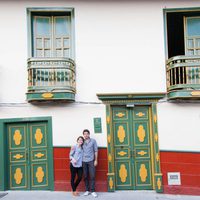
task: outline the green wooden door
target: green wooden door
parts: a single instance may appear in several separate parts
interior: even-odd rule
[[[112,118],[113,122],[114,144],[114,158],[115,172],[116,188],[117,190],[136,189],[153,189],[152,176],[152,165],[151,154],[149,118],[149,106],[137,106],[133,108],[129,108],[121,106],[119,107],[113,107]]]
[[[32,189],[49,189],[48,176],[49,176],[48,161],[48,152],[47,152],[49,145],[48,143],[47,124],[46,122],[37,123],[36,121],[32,123],[13,123],[7,125],[7,132],[8,160],[8,188],[11,189],[31,190]]]

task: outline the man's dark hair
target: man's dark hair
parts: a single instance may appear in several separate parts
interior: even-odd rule
[[[86,133],[90,134],[90,131],[87,129],[84,129],[83,132],[84,135],[84,132],[88,132]]]

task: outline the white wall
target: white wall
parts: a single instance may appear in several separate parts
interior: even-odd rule
[[[26,0],[14,1],[5,0],[0,2],[0,87],[0,118],[52,116],[53,120],[53,144],[57,146],[68,145],[72,145],[77,137],[81,134],[83,128],[88,128],[93,131],[93,117],[102,117],[103,133],[101,134],[91,135],[98,140],[99,146],[106,146],[105,106],[101,104],[92,104],[99,101],[96,96],[97,93],[103,93],[166,92],[164,41],[163,14],[163,8],[169,8],[198,7],[200,2],[196,0],[186,1],[134,1],[129,0],[125,1],[102,1],[98,0],[90,1],[78,0],[74,1],[62,0],[52,1]],[[76,103],[72,104],[63,104],[55,105],[37,106],[26,103],[27,79],[27,67],[26,62],[28,50],[27,47],[27,22],[26,7],[71,7],[75,8],[75,34],[77,85]],[[199,116],[198,105],[187,104],[185,107],[178,104],[163,103],[158,105],[160,149],[165,149],[180,150],[178,149],[200,150],[199,142],[200,134],[198,134],[199,126]]]

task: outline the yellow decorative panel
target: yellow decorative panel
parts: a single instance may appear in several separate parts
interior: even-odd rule
[[[154,137],[155,138],[155,142],[158,142],[158,134],[156,133]]]
[[[127,154],[127,152],[121,151],[117,153],[119,154],[117,155],[123,156]]]
[[[123,126],[119,126],[118,128],[117,135],[118,138],[120,143],[123,143],[124,141],[125,136],[126,138],[126,134]]]
[[[107,140],[110,145],[111,140],[111,136],[109,135],[108,134],[107,139]]]
[[[20,145],[22,138],[22,134],[21,136],[20,130],[15,130],[15,132],[13,136],[13,139],[15,143],[15,145]]]
[[[157,153],[156,156],[156,161],[158,162],[160,159],[159,153]]]
[[[17,154],[13,156],[13,158],[18,159],[22,158],[24,156],[20,154]]]
[[[112,157],[110,153],[108,156],[108,161],[111,162],[112,161]]]
[[[43,181],[44,176],[44,172],[42,167],[38,167],[36,173],[37,182],[40,183]]]
[[[191,94],[193,96],[200,96],[200,91],[192,91]]]
[[[116,116],[120,118],[124,116],[125,116],[125,114],[120,112],[121,113],[117,113]]]
[[[157,121],[157,117],[158,116],[154,115],[154,120],[155,124]]]
[[[124,182],[122,183],[126,182],[127,174],[127,170],[125,165],[123,164],[121,164],[120,167],[119,172],[119,176],[121,180],[121,182]]]
[[[145,130],[143,126],[144,125],[139,125],[137,132],[137,136],[138,136],[140,142],[144,142],[144,139],[146,135]]]
[[[147,175],[147,170],[145,166],[145,164],[141,164],[139,172],[140,177],[142,182],[146,182],[146,180],[148,173]]]
[[[108,115],[106,118],[107,124],[110,124],[110,117]]]
[[[144,151],[141,151],[136,153],[142,156],[148,153]]]
[[[114,184],[113,181],[113,180],[110,176],[109,181],[109,185],[110,189],[112,189]]]
[[[37,128],[36,131],[35,135],[35,139],[37,144],[41,144],[43,137],[43,133],[42,135],[41,129]]]
[[[40,153],[35,154],[35,157],[40,158],[44,156],[44,154],[43,154],[39,152]]]
[[[162,186],[161,181],[159,177],[157,180],[157,186],[160,191],[161,188],[161,184]]]
[[[21,168],[17,168],[15,172],[14,177],[16,184],[19,184],[17,185],[21,184],[22,178],[23,178],[23,174],[21,170]]]
[[[140,112],[136,114],[137,116],[141,117],[145,115],[144,113]]]
[[[42,96],[44,98],[52,98],[54,95],[51,93],[43,93]]]

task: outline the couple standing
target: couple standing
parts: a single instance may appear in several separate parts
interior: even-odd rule
[[[95,139],[90,138],[90,132],[88,129],[84,129],[86,130],[83,130],[83,137],[81,136],[80,135],[77,139],[77,144],[71,148],[70,155],[70,163],[71,181],[71,185],[73,192],[72,191],[73,196],[79,196],[79,195],[76,190],[82,178],[83,173],[84,175],[84,179],[86,191],[85,190],[84,196],[88,196],[90,194],[90,190],[91,188],[91,192],[92,196],[97,197],[97,195],[95,191],[95,168],[98,164],[97,160],[98,154],[98,149],[97,144]],[[90,181],[90,188],[89,186],[89,179]],[[77,178],[75,182],[75,180],[77,174]]]

